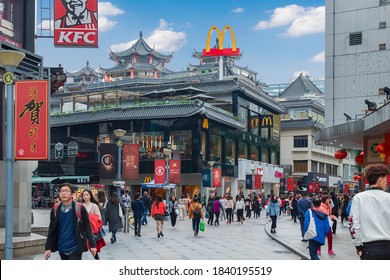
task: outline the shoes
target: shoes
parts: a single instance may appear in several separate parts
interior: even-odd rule
[[[164,236],[162,232],[160,232],[160,236],[164,237],[162,236]]]
[[[136,236],[141,237],[141,235],[139,234]]]
[[[116,236],[113,236],[114,242],[117,242]]]
[[[196,231],[194,231],[194,236],[196,236]]]
[[[273,227],[273,230],[272,228],[270,232],[272,233],[276,233],[276,231]]]
[[[112,244],[113,243],[115,242],[115,241],[113,237],[112,236],[110,240]]]
[[[321,255],[321,250],[319,249],[317,249],[317,255]]]
[[[158,233],[158,238],[160,238],[160,233]]]
[[[176,228],[173,226],[172,229],[173,230]]]
[[[304,239],[300,240],[303,242],[308,242],[308,240]]]
[[[331,249],[330,251],[329,249],[328,254],[333,256],[336,255]]]

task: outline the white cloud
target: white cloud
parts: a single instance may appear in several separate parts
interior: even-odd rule
[[[313,62],[318,62],[322,63],[325,62],[325,51],[323,51],[319,53],[313,57],[310,61]]]
[[[98,6],[99,17],[104,16],[114,16],[118,15],[126,13],[125,12],[125,11],[112,4],[111,2],[100,2],[99,1]]]
[[[316,33],[324,32],[325,28],[325,6],[313,7],[304,7],[293,4],[284,7],[276,8],[273,12],[268,21],[261,21],[255,26],[255,30],[261,30],[278,27],[284,26],[288,26],[285,35],[292,37],[297,37],[309,34]]]
[[[231,13],[243,13],[244,12],[244,8],[240,7],[237,8],[232,10]]]
[[[99,16],[98,20],[99,28],[99,32],[105,32],[110,30],[114,28],[117,23],[118,22],[109,19],[108,17],[111,16],[115,16],[126,13],[125,12],[125,11],[112,4],[111,2],[99,2],[98,8]]]
[[[155,48],[155,50],[165,52],[165,53],[169,52],[173,52],[178,50],[182,48],[187,42],[187,34],[184,32],[174,31],[170,24],[164,19],[160,19],[159,26],[152,32],[150,36],[144,39],[150,46]],[[133,40],[129,42],[111,45],[110,49],[115,52],[123,51],[131,47],[137,40]]]

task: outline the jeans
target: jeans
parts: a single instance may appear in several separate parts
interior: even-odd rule
[[[198,235],[199,229],[200,219],[192,219],[192,227],[194,232],[195,230],[195,234]]]
[[[66,253],[59,253],[59,254],[61,258],[61,260],[82,260],[82,253],[76,252],[72,252],[68,254]]]
[[[317,254],[317,250],[321,245],[320,243],[312,239],[310,240],[309,241],[309,253],[312,261],[313,260],[320,260]]]
[[[172,227],[175,227],[177,218],[176,212],[175,214],[174,210],[170,213],[171,223]]]
[[[141,224],[146,224],[147,225],[148,224],[147,219],[148,210],[144,210],[141,222]]]
[[[390,260],[390,241],[373,241],[375,242],[364,243],[363,245],[363,249],[362,256],[359,258],[362,260]]]
[[[231,223],[232,221],[232,215],[233,209],[231,208],[226,208],[226,211],[227,221]]]
[[[302,239],[304,236],[304,218],[306,217],[303,217],[299,216],[299,219],[301,231]]]
[[[217,224],[219,225],[219,220],[220,212],[215,212],[214,215],[215,213],[215,218],[214,225],[218,225]]]
[[[275,229],[276,227],[277,216],[270,216],[272,222],[271,227],[271,229]]]
[[[140,235],[141,227],[141,217],[134,217],[134,227],[135,235]]]

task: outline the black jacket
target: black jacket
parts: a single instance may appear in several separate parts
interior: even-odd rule
[[[76,202],[72,201],[72,217],[73,223],[76,233],[77,238],[77,242],[80,252],[84,252],[88,251],[87,240],[88,240],[92,248],[96,248],[96,244],[92,234],[92,231],[89,219],[88,213],[84,206],[80,205],[81,206],[80,217],[80,222],[78,225],[78,218],[76,214]],[[56,213],[54,216],[54,208],[52,208],[50,215],[50,221],[47,239],[45,245],[45,250],[51,250],[52,253],[58,251],[58,227],[61,208],[60,204],[56,209]]]

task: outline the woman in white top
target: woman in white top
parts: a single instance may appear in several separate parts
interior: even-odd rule
[[[85,189],[82,193],[82,199],[83,205],[86,209],[89,215],[92,229],[94,228],[92,224],[95,222],[91,220],[91,215],[95,216],[96,218],[96,214],[101,222],[100,206],[98,202],[89,189]],[[98,242],[101,240],[96,240],[96,246],[97,252],[95,256],[93,257],[97,260],[98,260],[100,259],[98,253],[99,252],[100,252],[101,247],[105,246],[105,241],[103,246],[103,244],[97,244],[102,242],[104,241]],[[91,232],[96,233],[94,230]]]
[[[243,200],[242,200],[241,196],[238,196],[238,199],[236,203],[237,217],[237,221],[241,223],[242,224],[243,224],[244,216],[243,218],[243,213],[245,205]]]

